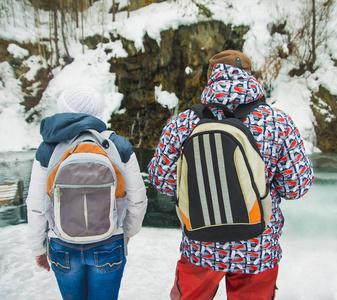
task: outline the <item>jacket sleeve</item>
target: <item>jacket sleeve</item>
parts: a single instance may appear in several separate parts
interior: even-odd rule
[[[174,118],[171,119],[164,127],[158,144],[155,150],[154,156],[151,160],[148,166],[148,171],[152,185],[160,192],[169,196],[175,196],[177,192],[176,188],[177,170],[177,161],[180,155],[183,143],[190,134],[192,130],[198,122],[199,119],[192,110],[188,110],[179,114]]]
[[[46,183],[46,175],[47,169],[41,166],[40,162],[35,159],[33,163],[30,182],[27,199],[26,199],[28,222],[27,242],[35,257],[46,253],[47,229],[47,220],[45,216],[45,205]]]
[[[312,163],[305,151],[304,145],[299,132],[292,120],[289,116],[285,115],[284,119],[286,120],[286,126],[282,131],[282,143],[280,144],[278,160],[277,159],[274,177],[272,183],[280,196],[285,199],[297,199],[303,196],[307,192],[314,181],[314,175]]]
[[[127,236],[131,237],[137,234],[141,229],[143,219],[146,212],[147,204],[147,200],[146,189],[141,175],[140,170],[137,159],[135,153],[133,153],[127,163],[124,164],[125,168],[125,186],[127,198],[127,205],[126,222]]]

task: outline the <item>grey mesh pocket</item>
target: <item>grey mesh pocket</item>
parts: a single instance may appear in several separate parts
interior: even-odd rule
[[[63,231],[68,237],[80,237],[101,235],[106,233],[115,224],[111,224],[111,220],[115,218],[110,218],[111,214],[117,214],[114,211],[113,201],[112,186],[101,187],[75,188],[62,185],[63,186],[58,186],[60,195],[60,208],[59,212],[60,218],[60,226],[59,230]]]

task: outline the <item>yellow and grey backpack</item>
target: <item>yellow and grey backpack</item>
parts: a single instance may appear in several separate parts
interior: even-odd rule
[[[107,131],[100,133],[94,130],[86,130],[72,140],[60,143],[56,147],[48,163],[47,176],[46,214],[50,227],[60,239],[67,242],[84,244],[102,241],[111,237],[122,224],[125,217],[127,204],[124,177],[124,167],[117,149],[109,137],[113,132]]]
[[[186,234],[190,239],[208,242],[220,242],[246,240],[260,235],[265,229],[270,220],[271,212],[271,200],[265,174],[265,166],[254,137],[248,128],[242,122],[251,110],[262,104],[261,100],[240,106],[236,110],[234,115],[225,105],[216,103],[200,104],[190,108],[197,114],[200,120],[184,143],[181,154],[177,163],[177,213]],[[209,107],[220,108],[227,117],[223,120],[216,120]]]

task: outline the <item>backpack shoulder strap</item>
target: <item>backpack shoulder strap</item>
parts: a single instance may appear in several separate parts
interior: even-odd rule
[[[110,130],[106,130],[101,132],[100,131],[101,137],[102,135],[105,139],[109,139],[112,133],[113,135],[114,131]]]
[[[100,133],[97,131],[93,129],[86,129],[75,138],[76,139],[81,136],[85,136],[85,134],[89,134],[89,136],[93,137],[98,143],[104,147],[105,147],[104,144],[105,137]]]
[[[223,110],[224,115],[225,114],[226,118],[236,118],[242,121],[243,121],[250,112],[261,105],[269,105],[265,103],[265,98],[263,95],[261,98],[256,101],[251,102],[247,104],[242,104],[238,106],[234,112],[234,113],[230,111],[226,105],[219,103],[215,103],[199,104],[188,108],[194,111],[200,119],[207,118],[211,119],[215,119],[214,115],[213,114],[210,109],[210,107],[215,107]]]
[[[193,110],[200,119],[207,118],[214,119],[214,115],[212,113],[209,109],[205,110],[206,106],[203,104],[199,104],[191,107],[189,109]]]
[[[215,117],[210,109],[210,107],[215,107],[223,110],[224,115],[225,113],[226,118],[234,118],[235,116],[228,108],[226,105],[219,103],[208,103],[206,104],[200,104],[190,107],[190,109],[194,111],[198,116],[200,119],[207,118],[211,119],[215,119]]]
[[[248,104],[240,104],[234,112],[235,118],[239,119],[239,120],[243,121],[250,112],[254,109],[263,104],[266,105],[264,96],[262,97],[256,101],[248,103]]]

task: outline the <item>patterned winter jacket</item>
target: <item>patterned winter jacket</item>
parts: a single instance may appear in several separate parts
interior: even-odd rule
[[[252,111],[243,122],[252,132],[256,140],[265,164],[265,172],[271,188],[272,206],[272,215],[269,223],[263,234],[255,238],[238,242],[225,242],[221,243],[201,242],[189,239],[183,232],[182,240],[180,249],[182,256],[195,265],[219,271],[249,273],[259,273],[276,266],[281,259],[282,253],[279,243],[284,220],[280,207],[281,198],[288,199],[297,199],[306,193],[314,180],[312,163],[307,156],[298,130],[290,117],[285,112],[267,105],[262,105]],[[184,142],[198,122],[200,120],[192,110],[185,110],[170,120],[164,128],[154,156],[148,165],[148,169],[152,184],[162,193],[172,196],[176,196],[176,180],[177,160],[179,156]],[[240,69],[224,64],[218,64],[214,66],[212,74],[201,96],[201,103],[208,103],[216,102],[226,104],[233,112],[239,104],[255,101],[263,96],[262,87],[252,75]],[[221,110],[212,107],[213,114],[219,119],[225,118]]]

